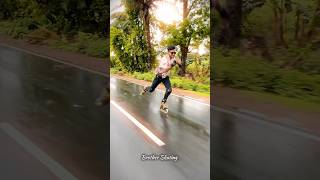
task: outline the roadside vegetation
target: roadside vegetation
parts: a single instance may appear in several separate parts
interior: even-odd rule
[[[33,44],[40,44],[52,47],[81,53],[96,57],[106,58],[108,54],[107,43],[107,21],[109,14],[109,7],[104,0],[93,0],[89,1],[81,0],[74,1],[74,0],[43,1],[35,0],[2,0],[0,3],[0,34],[7,35],[17,39],[23,39]]]
[[[170,79],[172,87],[187,90],[194,91],[198,93],[200,95],[209,96],[210,94],[210,85],[203,83],[193,81],[187,78],[176,76],[178,75],[172,75]],[[155,74],[151,72],[135,72],[131,73],[126,71],[120,71],[114,68],[111,68],[111,74],[116,74],[121,76],[125,75],[139,80],[143,80],[147,81],[152,82],[155,76]]]
[[[212,24],[215,24],[212,44],[214,48],[211,52],[213,56],[212,78],[217,85],[258,92],[305,100],[309,102],[320,103],[320,1],[318,0],[259,0],[255,1],[247,0],[217,0],[212,15]]]

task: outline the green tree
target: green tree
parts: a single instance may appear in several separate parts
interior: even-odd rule
[[[315,7],[316,7],[312,17],[309,25],[309,29],[307,35],[307,40],[310,41],[314,36],[319,35],[320,23],[320,0],[315,0]]]
[[[196,44],[208,37],[209,37],[210,13],[210,4],[209,0],[182,0],[183,6],[183,21],[179,24],[175,24],[167,26],[164,31],[166,35],[166,37],[162,42],[163,45],[180,45],[182,66],[178,73],[180,76],[184,76],[186,72],[186,62],[189,51],[190,53],[189,47],[192,42]]]
[[[130,72],[137,71],[143,72],[148,70],[148,59],[147,42],[146,37],[144,34],[144,29],[142,20],[140,17],[140,11],[136,8],[132,8],[132,5],[128,3],[125,3],[125,12],[121,13],[113,14],[112,17],[114,21],[112,25],[111,30],[110,42],[111,48],[114,52],[116,57],[121,63],[123,68]],[[119,17],[116,19],[114,18]]]
[[[9,19],[14,17],[14,14],[17,8],[17,6],[18,2],[15,0],[1,0],[0,3],[0,20],[3,19]]]
[[[151,17],[150,12],[152,8],[153,6],[154,8],[154,2],[158,0],[123,0],[123,2],[127,8],[129,10],[133,10],[138,12],[139,16],[140,17],[138,17],[143,25],[143,30],[145,38],[146,36],[147,45],[147,49],[148,55],[147,60],[147,65],[148,69],[150,69],[154,59],[153,52],[154,51],[152,46],[151,39],[150,23]]]

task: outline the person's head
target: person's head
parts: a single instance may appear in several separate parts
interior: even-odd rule
[[[176,47],[172,45],[167,47],[168,53],[170,58],[174,58],[176,54]]]

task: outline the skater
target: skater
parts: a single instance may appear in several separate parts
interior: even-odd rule
[[[160,109],[167,113],[168,112],[168,108],[166,104],[166,102],[169,96],[172,91],[169,75],[170,69],[174,67],[177,63],[181,68],[181,61],[177,58],[175,58],[176,52],[176,47],[174,46],[168,46],[167,48],[168,54],[165,56],[161,58],[159,65],[156,69],[155,72],[156,75],[151,85],[152,86],[144,87],[142,93],[141,91],[141,95],[145,94],[147,92],[152,93],[161,82],[163,83],[166,89],[164,96],[161,102]]]
[[[97,106],[104,106],[108,104],[109,100],[110,88],[106,85],[105,86],[102,90],[99,97],[96,99],[95,104]],[[107,84],[109,82],[105,83]]]

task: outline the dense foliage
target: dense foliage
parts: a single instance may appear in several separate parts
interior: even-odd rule
[[[106,39],[109,34],[107,28],[109,16],[109,6],[106,1],[102,0],[57,0],[53,1],[43,0],[0,0],[0,33],[6,34],[16,38],[23,38],[31,43],[46,44],[59,48],[75,51],[98,57],[107,57]]]
[[[316,0],[217,0],[215,6],[212,16],[212,20],[214,25],[213,44],[214,64],[212,68],[214,69],[212,74],[216,84],[255,91],[260,91],[292,97],[319,101],[320,93],[320,89],[319,85],[320,79],[320,64],[319,60],[320,50],[320,1]]]
[[[191,0],[193,1],[186,0],[182,0],[184,6],[183,11],[183,19],[181,23],[167,26],[162,24],[162,29],[166,36],[162,41],[162,45],[169,45],[171,44],[180,46],[181,52],[182,67],[179,73],[181,76],[185,76],[187,65],[186,67],[186,62],[188,58],[188,54],[190,50],[190,46],[197,47],[201,43],[209,38],[210,30],[209,32],[210,26],[210,4],[209,0]]]
[[[45,25],[49,27],[56,32],[61,33],[76,33],[79,31],[94,33],[101,33],[101,35],[103,31],[106,36],[106,30],[107,22],[109,14],[109,7],[104,0],[57,0],[53,1],[45,0],[2,0],[0,3],[0,20],[25,19],[29,23],[29,29],[34,29],[40,26]]]
[[[111,28],[110,39],[110,45],[112,50],[115,54],[117,61],[119,61],[118,65],[126,70],[130,72],[137,71],[143,72],[148,70],[148,58],[147,43],[146,38],[143,33],[143,23],[139,17],[139,10],[127,7],[126,13],[124,14],[125,18],[118,18]],[[114,63],[111,65],[115,65]]]

